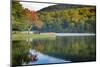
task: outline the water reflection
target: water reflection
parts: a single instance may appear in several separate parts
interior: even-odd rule
[[[95,36],[70,36],[64,37],[66,36],[62,37],[64,36],[57,36],[55,40],[53,39],[54,40],[44,39],[35,39],[31,41],[29,45],[28,46],[26,41],[13,41],[13,51],[12,55],[13,53],[12,57],[13,56],[12,60],[14,61],[12,61],[14,65],[30,64],[41,64],[52,63],[56,63],[71,62],[69,61],[73,62],[77,62],[90,61],[95,61],[96,59],[96,49]],[[34,58],[35,54],[37,59],[34,61],[31,59]],[[34,51],[32,51],[30,53],[30,49]],[[28,56],[31,55],[31,58]],[[21,62],[16,62],[19,61]]]
[[[76,62],[80,61],[78,62],[83,61],[94,61],[95,60],[96,50],[95,40],[95,36],[79,36],[75,37],[77,36],[73,37],[75,36],[70,37],[72,36],[69,36],[65,37],[56,37],[56,40],[33,40],[33,42],[32,43],[34,48],[32,48],[44,54],[48,54],[47,55],[63,59],[68,60],[70,60],[74,62]]]
[[[59,63],[66,62],[70,62],[72,61],[67,61],[63,59],[56,58],[45,54],[38,52],[34,52],[34,49],[33,51],[34,53],[32,54],[36,53],[34,54],[37,55],[38,60],[34,62],[35,61],[31,61],[27,64],[29,65],[30,64],[42,64],[55,63]]]
[[[31,48],[31,45],[27,45],[27,42],[25,41],[13,41],[12,45],[13,43],[12,48],[12,65],[22,65],[22,63],[27,63],[31,60],[30,59],[28,56],[29,49]]]

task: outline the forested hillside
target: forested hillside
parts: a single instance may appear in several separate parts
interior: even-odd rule
[[[64,33],[95,33],[96,27],[96,8],[95,6],[91,6],[77,5],[61,4],[57,5],[49,6],[40,10],[36,12],[34,10],[30,10],[27,8],[23,8],[23,6],[18,2],[13,2],[12,5],[12,18],[11,16],[12,22],[12,30],[17,31],[25,31],[29,29],[30,27],[32,31],[37,30],[41,32],[55,32],[59,33],[57,32]],[[32,29],[31,27],[32,25]]]
[[[96,18],[95,13],[96,11],[95,6],[88,6],[80,5],[82,6],[78,5],[65,5],[61,4],[63,5],[58,5],[50,6],[46,8],[42,9],[39,11],[38,10],[38,14],[40,18],[44,23],[44,25],[41,30],[43,32],[61,32],[76,33],[95,33],[95,29],[96,21],[95,16]]]

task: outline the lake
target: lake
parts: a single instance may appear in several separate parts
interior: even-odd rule
[[[63,63],[78,62],[94,61],[96,60],[96,36],[94,35],[89,36],[91,35],[87,36],[56,36],[56,38],[54,39],[34,39],[29,42],[21,40],[17,40],[16,42],[15,39],[12,43],[12,64],[15,65],[24,65],[39,64],[46,64],[59,63]],[[30,54],[36,55],[36,58],[38,59],[32,60],[31,58],[27,58],[31,55]]]

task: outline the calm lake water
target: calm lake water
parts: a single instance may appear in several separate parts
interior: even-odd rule
[[[74,62],[80,62],[91,61],[95,61],[96,59],[96,39],[95,35],[91,35],[93,36],[56,36],[56,38],[54,39],[33,39],[33,40],[29,42],[25,41],[13,41],[12,50],[12,64],[15,65],[24,65],[37,64],[41,64],[56,63],[62,63],[67,62],[65,63]],[[31,55],[28,54],[36,55],[36,59],[35,60],[29,59],[27,58]]]

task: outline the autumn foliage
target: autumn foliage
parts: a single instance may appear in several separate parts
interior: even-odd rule
[[[29,23],[30,24],[34,24],[36,27],[41,28],[43,24],[43,23],[39,18],[36,12],[34,11],[28,10],[30,9],[25,9],[25,13],[27,20],[29,20],[28,24]]]

